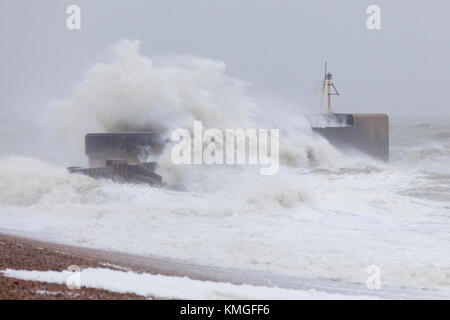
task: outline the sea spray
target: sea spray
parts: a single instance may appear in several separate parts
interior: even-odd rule
[[[89,68],[70,99],[54,103],[52,118],[53,127],[58,137],[63,138],[69,136],[72,140],[75,136],[81,141],[86,133],[96,131],[101,132],[140,131],[157,130],[168,138],[172,132],[178,128],[186,128],[192,132],[194,121],[202,121],[206,128],[280,128],[280,163],[286,166],[302,167],[315,164],[347,161],[328,142],[312,133],[309,122],[300,111],[294,113],[280,105],[258,105],[248,91],[251,84],[233,78],[226,74],[226,64],[220,61],[190,56],[179,56],[159,57],[151,59],[140,54],[140,41],[121,40],[109,49],[113,59],[106,63],[98,63]],[[187,183],[186,177],[180,181],[176,181],[181,173],[194,170],[198,171],[204,168],[175,168],[171,158],[164,154],[161,158],[159,172],[166,182]],[[164,152],[169,154],[173,146],[169,144]],[[177,170],[176,176],[171,174]],[[233,169],[232,174],[238,172]]]
[[[344,156],[311,131],[310,124],[301,110],[284,108],[283,103],[260,104],[249,93],[249,84],[227,76],[224,62],[196,57],[162,57],[150,59],[140,54],[138,42],[123,40],[113,47],[113,59],[90,67],[70,98],[54,105],[53,113],[49,117],[62,140],[68,138],[81,143],[86,132],[141,131],[151,129],[166,131],[179,127],[191,129],[194,120],[204,121],[206,127],[227,128],[280,128],[280,172],[273,176],[261,176],[256,169],[246,166],[174,166],[170,158],[170,144],[159,160],[159,171],[169,184],[184,184],[185,192],[95,180],[79,175],[71,175],[64,169],[35,159],[10,157],[0,158],[0,226],[4,229],[71,244],[149,255],[157,255],[205,264],[273,272],[316,279],[327,278],[336,280],[336,285],[345,288],[349,280],[366,284],[368,265],[380,265],[383,286],[449,289],[450,273],[449,243],[450,181],[447,174],[449,127],[430,124],[392,128],[392,163],[382,163],[352,154]]]

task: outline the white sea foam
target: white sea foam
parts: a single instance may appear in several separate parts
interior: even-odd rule
[[[143,273],[139,274],[129,271],[128,272],[98,268],[86,268],[79,273],[81,287],[96,288],[122,293],[131,293],[151,298],[203,300],[209,299],[220,300],[231,300],[235,299],[248,300],[268,299],[272,300],[325,299],[333,300],[350,299],[364,300],[377,298],[372,296],[354,295],[345,295],[314,290],[299,290],[247,285],[238,285],[227,283],[195,280],[185,277],[173,277]],[[55,271],[36,271],[7,269],[0,272],[7,277],[50,283],[66,284],[68,278],[73,274],[66,271],[59,272]],[[39,290],[38,293],[45,294],[55,294],[52,292]],[[72,293],[77,294],[76,289]]]
[[[197,119],[215,127],[280,127],[280,173],[274,176],[260,176],[258,171],[248,167],[206,166],[174,166],[170,160],[170,154],[167,149],[159,160],[159,172],[169,184],[183,184],[188,191],[182,192],[95,180],[79,175],[71,175],[63,169],[33,158],[7,156],[0,158],[0,227],[15,232],[32,232],[34,236],[72,244],[123,251],[145,255],[158,255],[189,260],[206,264],[272,271],[305,277],[319,277],[366,283],[366,268],[373,264],[381,266],[383,284],[446,290],[450,289],[450,219],[450,177],[448,173],[448,126],[394,127],[391,143],[392,163],[385,164],[355,154],[344,155],[311,132],[308,121],[300,114],[277,106],[258,108],[247,91],[248,84],[227,77],[223,62],[190,57],[177,57],[150,59],[140,55],[138,43],[123,41],[113,49],[115,56],[110,62],[96,65],[89,70],[71,98],[55,104],[52,116],[58,136],[81,140],[87,131],[109,131],[188,127]],[[440,152],[424,151],[416,155],[414,148],[425,150],[431,146]]]

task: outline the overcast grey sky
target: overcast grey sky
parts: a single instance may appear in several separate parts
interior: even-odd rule
[[[318,93],[314,91],[316,80],[322,78],[323,64],[327,59],[341,96],[335,99],[335,110],[341,112],[381,112],[396,116],[421,115],[450,116],[447,99],[450,47],[448,36],[450,29],[450,1],[440,0],[421,1],[353,0],[280,0],[179,0],[175,1],[139,0],[117,1],[95,0],[42,0],[38,1],[0,0],[0,78],[2,118],[16,118],[24,113],[38,114],[50,100],[68,97],[83,73],[92,63],[97,62],[107,47],[123,37],[142,40],[143,55],[190,54],[225,61],[230,75],[254,83],[254,91],[312,107],[318,106]],[[80,5],[82,13],[82,30],[70,31],[66,28],[66,7],[71,4]],[[366,25],[366,9],[371,3],[381,7],[382,30],[367,30]]]

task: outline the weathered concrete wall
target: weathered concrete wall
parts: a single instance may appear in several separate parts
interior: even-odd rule
[[[321,127],[313,127],[314,131],[326,138],[329,142],[338,147],[345,148],[352,148],[368,154],[375,158],[387,161],[389,158],[389,119],[387,115],[383,114],[326,114],[321,120],[325,120],[325,125]],[[135,133],[91,133],[86,135],[85,140],[85,152],[89,159],[89,167],[93,168],[106,166],[106,160],[125,160],[130,164],[135,164],[140,163],[139,156],[145,156],[146,151],[152,154],[159,154],[164,148],[164,142],[160,134],[156,132],[137,132]]]
[[[159,133],[153,132],[140,132],[136,133],[90,133],[85,136],[85,152],[89,159],[89,168],[102,167],[106,166],[106,160],[125,160],[130,164],[135,164],[140,162],[139,157],[144,156],[148,153],[156,154],[160,153],[163,147],[164,143]]]
[[[352,121],[351,125],[342,127],[331,127],[313,128],[314,131],[326,138],[329,142],[338,147],[353,148],[368,154],[375,158],[388,161],[389,157],[389,119],[387,115],[383,114],[352,114],[353,121]]]
[[[157,185],[162,186],[162,177],[154,172],[156,167],[156,162],[145,162],[137,164],[130,164],[123,160],[107,160],[105,167],[86,168],[74,167],[68,167],[69,172],[83,174],[96,179],[110,179],[118,183],[145,183],[151,185]]]

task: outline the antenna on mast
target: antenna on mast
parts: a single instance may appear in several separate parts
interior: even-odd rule
[[[331,106],[331,95],[339,95],[339,93],[336,88],[333,82],[332,81],[332,74],[329,72],[327,72],[327,62],[325,62],[325,65],[324,78],[322,82],[321,96],[320,105],[321,110],[322,108],[323,100],[326,89],[327,89],[328,95],[328,113],[334,113],[334,112]],[[333,89],[333,93],[332,91],[331,89]]]

